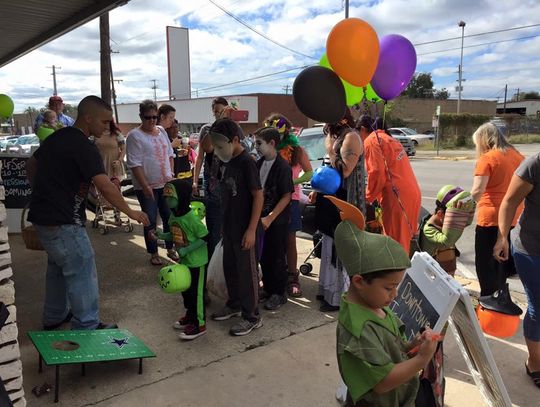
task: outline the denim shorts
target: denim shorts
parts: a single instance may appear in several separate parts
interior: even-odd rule
[[[289,231],[290,233],[294,233],[302,230],[302,220],[300,207],[299,202],[298,200],[293,200],[291,201],[290,210],[290,214]]]

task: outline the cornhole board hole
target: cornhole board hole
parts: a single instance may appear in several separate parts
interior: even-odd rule
[[[142,374],[142,363],[144,358],[149,358],[157,356],[142,341],[126,329],[108,329],[104,330],[83,330],[61,331],[31,331],[27,334],[39,353],[39,373],[43,371],[43,361],[48,366],[55,366],[55,402],[59,401],[59,380],[60,366],[70,364],[81,364],[82,375],[85,376],[85,367],[87,363],[103,362],[133,359],[139,359],[139,374]]]

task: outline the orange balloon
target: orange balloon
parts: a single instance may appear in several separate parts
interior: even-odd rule
[[[379,54],[379,42],[378,37],[374,29],[366,21],[356,18],[349,18],[341,21],[333,27],[327,39],[326,48],[327,56],[332,68],[338,75],[342,79],[355,86],[366,86],[371,80],[374,74],[378,64]]]

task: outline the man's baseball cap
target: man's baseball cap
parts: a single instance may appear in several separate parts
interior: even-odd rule
[[[49,105],[55,103],[55,102],[59,102],[63,103],[63,99],[59,96],[58,95],[54,95],[49,98]]]

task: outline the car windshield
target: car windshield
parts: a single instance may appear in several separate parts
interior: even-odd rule
[[[305,129],[303,130],[299,137],[299,141],[300,145],[304,148],[310,160],[322,160],[326,154],[324,142],[325,135],[324,135],[322,127],[317,127],[319,128]]]
[[[402,128],[401,130],[408,135],[415,135],[418,133],[412,129],[408,128]]]

